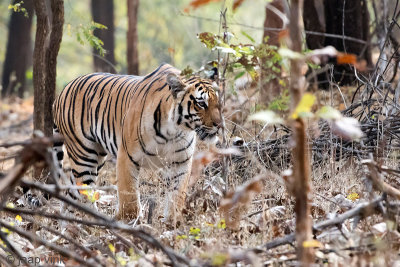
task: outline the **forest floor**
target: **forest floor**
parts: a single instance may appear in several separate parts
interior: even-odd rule
[[[134,225],[147,232],[175,251],[197,263],[214,266],[222,266],[237,262],[236,266],[297,265],[296,252],[293,242],[269,250],[265,245],[273,240],[293,233],[295,229],[294,200],[288,191],[282,174],[289,166],[287,162],[272,166],[261,152],[253,149],[250,145],[258,142],[262,148],[263,141],[280,137],[272,128],[260,132],[261,127],[242,120],[247,114],[238,114],[237,110],[249,110],[254,103],[249,100],[245,109],[242,105],[251,93],[244,90],[228,101],[227,114],[230,140],[234,140],[234,136],[240,137],[244,143],[234,149],[242,152],[238,156],[234,150],[226,151],[209,150],[201,144],[195,156],[193,172],[182,221],[174,226],[162,222],[164,191],[156,175],[147,175],[141,182],[143,217]],[[354,216],[340,222],[336,226],[314,231],[315,242],[309,245],[315,248],[316,261],[317,265],[342,266],[400,266],[400,236],[397,223],[398,205],[393,216],[373,211],[360,217]],[[113,230],[22,213],[20,217],[2,212],[1,219],[14,224],[60,246],[73,250],[83,258],[95,257],[106,266],[120,265],[143,266],[162,265],[168,262],[165,254],[124,233],[122,240],[131,240],[123,243]],[[345,157],[335,160],[329,155],[325,161],[313,162],[312,173],[312,194],[310,198],[313,223],[328,221],[379,197],[380,192],[371,190],[366,167],[354,157]],[[32,122],[33,100],[11,99],[0,103],[0,144],[28,140],[32,134]],[[97,184],[100,188],[84,191],[88,198],[87,205],[101,213],[111,217],[115,216],[117,199],[115,187],[115,161],[110,160],[101,171]],[[14,246],[29,257],[38,257],[42,259],[48,255],[59,255],[50,248],[27,239],[15,232],[2,229]],[[68,208],[59,200],[51,198],[45,206],[38,208],[39,213],[67,214],[75,218],[87,218],[83,212]],[[320,105],[334,102],[341,109],[343,105],[339,97],[333,100],[328,92],[317,92]],[[9,200],[16,207],[28,207],[20,189],[16,190]],[[42,227],[43,225],[54,228],[91,251],[78,251],[72,243],[58,234]],[[13,146],[8,148],[0,147],[0,160],[15,155],[22,146]],[[389,153],[382,163],[389,168],[398,169],[398,161],[394,153]],[[14,159],[0,161],[0,172],[6,173],[14,167]],[[228,157],[227,180],[222,179],[221,172],[223,154],[234,154]],[[309,132],[310,138],[319,133],[318,123],[310,123]],[[400,184],[398,177],[391,176],[386,179],[397,189]],[[220,206],[235,207],[234,214],[226,215]],[[79,264],[72,259],[65,258],[67,266]],[[349,87],[348,92],[347,102],[355,89]],[[231,193],[224,196],[225,186]]]

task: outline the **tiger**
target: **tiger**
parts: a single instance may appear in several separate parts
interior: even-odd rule
[[[62,162],[64,155],[62,148],[63,144],[70,159],[71,169],[74,180],[86,184],[95,183],[99,172],[108,156],[116,157],[116,168],[118,205],[116,218],[126,220],[138,218],[140,209],[140,196],[138,188],[139,173],[141,169],[161,170],[161,179],[167,186],[166,203],[169,211],[181,212],[184,207],[187,188],[197,138],[207,143],[216,144],[221,123],[220,106],[217,87],[213,80],[196,76],[188,77],[182,76],[177,68],[165,63],[146,76],[119,75],[106,73],[93,73],[78,77],[67,84],[53,104],[54,133],[63,135],[63,141],[54,145],[58,160]],[[172,213],[167,211],[166,216]]]

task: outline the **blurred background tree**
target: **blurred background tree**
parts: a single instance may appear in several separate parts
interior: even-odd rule
[[[306,42],[309,49],[318,49],[329,45],[333,46],[339,51],[356,54],[359,60],[365,60],[367,65],[371,66],[372,62],[371,57],[370,22],[367,0],[354,0],[350,1],[336,0],[305,0],[303,16],[305,30],[320,33],[319,35],[310,33],[306,35]],[[341,85],[348,85],[353,84],[356,80],[353,68],[348,65],[336,65],[333,70],[333,80]],[[329,70],[318,76],[318,83],[320,87],[328,88],[331,74]],[[353,38],[353,40],[349,39],[341,39],[336,37],[324,36],[324,33]]]
[[[95,71],[105,71],[125,74],[130,73],[142,75],[150,72],[162,62],[170,63],[181,69],[190,66],[195,69],[200,67],[210,60],[215,59],[217,52],[208,50],[197,38],[196,34],[203,32],[219,33],[219,17],[222,1],[212,1],[208,4],[187,13],[182,11],[191,2],[187,0],[166,1],[160,0],[145,1],[127,0],[126,4],[116,4],[110,0],[66,0],[65,5],[65,19],[63,39],[58,58],[57,90],[59,91],[71,80],[77,76]],[[341,35],[343,18],[346,25],[344,35],[370,43],[368,16],[368,0],[346,1],[305,0],[304,20],[306,30]],[[270,17],[277,17],[265,6],[272,2],[264,0],[241,1],[240,7],[233,11],[232,6],[233,0],[226,0],[227,10],[228,31],[235,34],[232,43],[249,43],[248,35],[252,40],[253,45],[263,43],[264,37],[269,36],[268,45],[279,45],[273,35],[273,31],[268,32],[265,28],[281,27],[282,20],[269,20],[265,13],[271,12]],[[22,14],[10,11],[0,13],[0,34],[4,39],[0,44],[0,70],[3,89],[3,94],[7,94],[10,74],[14,71],[7,69],[16,62],[21,63],[27,61],[25,70],[19,71],[19,76],[18,89],[11,91],[22,96],[24,86],[32,95],[32,70],[29,66],[30,56],[24,56],[21,61],[15,56],[10,56],[14,63],[6,64],[7,52],[7,42],[11,42],[11,35],[22,32],[11,29],[13,18],[18,15],[20,19],[24,19]],[[342,51],[353,52],[370,62],[370,47],[360,43],[317,35],[307,34],[307,46],[311,49],[330,44]],[[280,85],[277,79],[265,83],[263,94],[266,98],[273,98],[281,93]],[[18,48],[18,57],[32,49],[32,43],[29,44],[29,35],[32,39],[33,32],[22,35],[28,41],[22,41],[17,45],[25,45],[26,49]],[[349,70],[343,71],[335,67],[339,76],[335,76],[335,80],[343,82]],[[0,1],[0,10],[4,11],[8,10],[8,5],[19,1]],[[287,0],[274,0],[270,6],[278,6],[287,5]],[[92,47],[94,43],[98,45],[100,41],[104,42],[103,51]],[[27,0],[21,5],[28,10],[31,0]],[[33,19],[33,30],[36,26],[35,16],[30,16],[25,22]],[[108,28],[101,29],[93,24],[93,21]],[[126,40],[128,32],[133,32],[129,36],[133,41]],[[138,66],[134,64],[129,64],[130,60],[139,62]],[[128,25],[134,25],[137,18],[136,30]],[[128,13],[128,3],[131,7]],[[102,52],[106,55],[101,57]]]
[[[105,52],[100,51],[93,46],[93,56],[94,72],[103,72],[116,73],[115,64],[116,64],[115,59],[114,52],[115,48],[114,27],[114,4],[113,0],[91,0],[91,6],[92,20],[96,23],[98,23],[105,26],[107,28],[98,28],[94,29],[93,33],[98,39],[102,41]]]
[[[197,69],[206,62],[215,58],[216,52],[207,50],[198,40],[196,34],[204,31],[217,32],[219,25],[219,12],[222,2],[212,3],[197,10],[193,10],[189,14],[185,14],[181,11],[191,2],[187,0],[166,1],[161,0],[141,1],[138,10],[138,19],[137,23],[139,71],[140,75],[148,73],[163,62],[171,63],[182,69],[189,65]],[[77,40],[78,33],[83,37],[93,20],[107,26],[105,22],[97,21],[91,17],[91,1],[73,0],[66,0],[65,5],[65,19],[63,39],[58,57],[57,72],[57,90],[59,91],[71,80],[80,75],[93,72],[93,49],[89,42],[85,41],[83,45]],[[228,29],[236,34],[235,40],[247,42],[247,38],[241,34],[242,30],[252,37],[257,43],[261,42],[263,33],[262,27],[266,10],[258,8],[266,4],[265,0],[244,1],[244,4],[233,13],[228,11],[228,19],[231,23]],[[127,35],[128,27],[127,4],[114,4],[114,43],[115,73],[128,73],[127,50]],[[0,44],[0,73],[2,73],[5,59],[8,30],[11,12],[7,12],[10,1],[0,1],[0,30],[0,36],[4,36]],[[32,69],[28,67],[25,73],[28,94],[33,94],[32,79]],[[34,15],[32,28],[36,29],[36,19]],[[97,31],[102,33],[110,31],[104,29]],[[245,24],[250,27],[245,27],[233,24]],[[112,54],[104,47],[107,55]],[[34,31],[30,35],[33,40]],[[34,44],[30,43],[31,50]],[[22,6],[26,6],[28,0]]]
[[[139,0],[127,0],[128,23],[127,38],[127,56],[128,74],[139,75],[139,68],[138,47],[138,40],[137,21],[138,17]]]
[[[18,95],[19,97],[23,97],[26,88],[25,84],[26,78],[26,71],[32,64],[32,48],[31,37],[32,19],[34,15],[33,0],[27,0],[21,5],[19,0],[14,0],[12,3],[13,7],[8,12],[4,12],[7,8],[2,8],[2,14],[8,13],[10,17],[8,25],[9,30],[8,33],[8,38],[3,42],[6,46],[5,59],[3,63],[2,84],[2,90],[1,94],[3,98],[10,95]]]

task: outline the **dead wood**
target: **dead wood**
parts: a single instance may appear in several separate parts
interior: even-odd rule
[[[380,203],[383,201],[384,197],[380,197],[370,202],[362,203],[358,205],[352,209],[343,213],[336,217],[328,220],[317,223],[312,227],[314,233],[322,231],[327,228],[336,226],[341,227],[339,226],[345,222],[343,221],[353,218],[358,217],[359,219],[363,219],[367,217],[380,212],[379,207]],[[295,234],[293,233],[266,243],[263,247],[269,249],[275,248],[283,245],[292,244],[295,240]]]
[[[375,188],[380,191],[386,193],[391,196],[397,199],[398,200],[400,200],[400,190],[397,189],[385,182],[384,182],[382,173],[380,172],[379,167],[377,163],[371,159],[367,160],[362,161],[362,164],[366,165],[368,167],[369,173],[367,176],[372,182]]]
[[[0,193],[3,197],[0,208],[0,211],[18,214],[29,215],[61,220],[72,222],[91,227],[102,227],[105,229],[111,229],[129,234],[134,238],[141,240],[153,247],[162,251],[170,259],[170,265],[175,266],[182,264],[189,266],[193,264],[187,259],[169,248],[164,246],[154,237],[142,230],[136,229],[98,212],[88,205],[81,203],[63,195],[61,188],[54,178],[56,185],[52,186],[37,182],[29,181],[21,179],[30,166],[37,162],[43,162],[52,171],[52,175],[55,176],[56,166],[50,147],[58,138],[36,137],[31,140],[11,144],[4,144],[0,146],[8,147],[16,145],[23,145],[23,147],[16,157],[16,163],[6,176],[0,180]],[[68,205],[72,206],[82,214],[86,214],[92,217],[92,220],[82,219],[51,213],[47,213],[40,210],[24,209],[5,207],[5,203],[17,184],[31,188],[33,188],[58,199]],[[43,245],[54,251],[55,251],[66,257],[73,259],[83,265],[88,266],[99,266],[98,259],[87,261],[77,254],[69,250],[42,239],[37,235],[4,221],[0,221],[0,225],[12,231],[29,240]],[[75,245],[81,251],[87,253],[88,250],[56,230],[46,226],[41,228],[61,237]],[[20,254],[18,250],[9,251],[20,259]],[[5,243],[9,243],[6,235],[2,239]],[[119,239],[121,239],[121,235],[114,235]],[[62,189],[67,189],[70,187],[62,187]],[[121,242],[127,243],[126,240]]]

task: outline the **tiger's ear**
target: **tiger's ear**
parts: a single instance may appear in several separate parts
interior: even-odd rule
[[[214,81],[216,81],[219,75],[219,73],[218,68],[214,67],[211,69],[211,73],[209,74],[211,74],[209,78],[210,79]]]
[[[183,82],[177,75],[173,73],[169,73],[167,76],[166,81],[167,79],[167,84],[170,86],[172,93],[175,98],[177,98],[179,92],[183,92],[185,88],[186,85]]]

